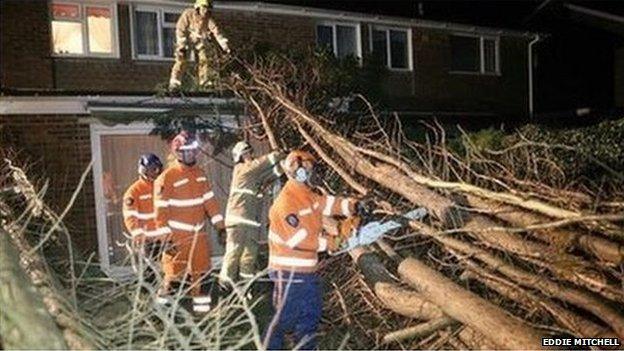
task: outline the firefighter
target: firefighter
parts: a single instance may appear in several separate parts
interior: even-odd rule
[[[300,349],[316,349],[316,333],[321,316],[322,302],[319,277],[316,273],[319,251],[336,251],[339,241],[322,233],[322,220],[324,216],[349,216],[353,214],[364,215],[362,203],[354,199],[317,194],[313,189],[315,174],[315,157],[304,151],[297,150],[290,153],[283,163],[284,170],[289,179],[277,197],[269,212],[269,275],[274,284],[273,297],[273,306],[276,313],[266,332],[269,349],[283,349],[283,339],[286,332],[294,332],[295,341]]]
[[[212,84],[209,78],[210,69],[209,64],[209,53],[208,46],[210,38],[214,38],[224,52],[229,53],[228,40],[221,34],[217,25],[212,17],[212,0],[196,0],[194,7],[185,10],[181,15],[176,24],[176,33],[175,62],[172,68],[169,87],[172,91],[180,87],[182,78],[187,64],[187,54],[189,50],[193,50],[197,58],[199,82],[201,87]]]
[[[163,167],[161,160],[155,154],[149,153],[140,156],[138,163],[138,169],[139,179],[134,182],[126,191],[123,198],[123,207],[122,212],[125,225],[133,240],[133,245],[143,246],[145,257],[149,260],[156,258],[159,252],[158,241],[162,238],[156,230],[155,221],[155,215],[153,205],[153,182],[162,171]],[[147,277],[149,281],[154,277],[151,271]]]
[[[164,275],[163,285],[157,303],[169,303],[168,299],[173,283],[190,284],[194,312],[199,313],[209,312],[211,299],[205,281],[211,268],[211,242],[205,228],[207,218],[218,233],[220,238],[225,239],[224,220],[220,212],[218,203],[208,179],[197,164],[199,145],[193,134],[183,131],[174,138],[171,144],[171,149],[176,158],[175,163],[165,170],[155,181],[154,194],[157,230],[167,235],[168,242],[162,257],[162,263]]]
[[[248,279],[254,277],[256,270],[256,261],[258,249],[257,238],[261,224],[259,220],[259,212],[261,208],[262,189],[272,182],[278,179],[283,173],[279,163],[285,156],[282,151],[274,151],[254,159],[252,146],[245,141],[240,141],[233,147],[232,154],[235,165],[233,170],[230,191],[227,205],[225,221],[227,234],[226,250],[220,276],[221,283],[235,283],[239,278]]]

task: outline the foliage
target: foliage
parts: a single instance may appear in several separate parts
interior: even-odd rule
[[[549,157],[561,167],[567,176],[572,179],[582,177],[597,180],[603,178],[618,179],[613,175],[620,174],[620,183],[624,174],[624,118],[613,121],[605,121],[594,126],[560,131],[556,130],[551,130],[534,125],[527,125],[519,129],[517,133],[506,138],[505,144],[510,145],[521,140],[521,135],[528,140],[544,144],[551,145],[549,149],[536,150],[537,156]]]

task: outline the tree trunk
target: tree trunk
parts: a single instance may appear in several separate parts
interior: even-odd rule
[[[555,245],[559,244],[563,241],[567,241],[575,244],[587,252],[592,254],[601,260],[609,262],[616,265],[624,263],[624,246],[613,241],[593,235],[585,234],[567,229],[563,228],[551,228],[545,229],[531,230],[536,236],[543,240]],[[486,209],[493,211],[492,215],[518,227],[528,227],[532,225],[543,223],[548,223],[550,219],[544,216],[519,209],[515,207],[480,198],[476,196],[468,195],[467,199],[472,207]]]
[[[21,266],[19,257],[8,233],[0,229],[0,307],[0,338],[5,349],[68,349],[61,332],[46,309],[41,296]]]
[[[398,270],[401,277],[427,299],[435,303],[449,316],[471,327],[482,334],[489,335],[490,340],[495,343],[498,348],[513,349],[542,349],[541,340],[544,335],[523,323],[503,310],[486,301],[472,292],[462,288],[441,274],[413,258],[407,258],[399,266]]]
[[[533,288],[541,290],[545,294],[570,303],[591,312],[610,326],[620,338],[624,338],[624,317],[616,310],[610,306],[597,296],[586,291],[556,283],[543,276],[530,273],[512,265],[476,246],[447,236],[435,236],[433,237],[447,247],[469,255],[483,262],[495,270],[501,273],[517,283],[528,288]]]
[[[410,289],[399,286],[387,270],[377,255],[364,248],[360,247],[349,252],[354,261],[363,273],[366,283],[372,288],[376,295],[385,306],[396,313],[412,318],[416,318],[422,320],[427,320],[444,317],[443,312],[434,304],[426,300],[418,293]]]
[[[448,317],[441,317],[430,321],[400,330],[389,333],[383,337],[383,343],[388,343],[401,341],[406,339],[410,339],[423,337],[431,334],[439,330],[447,327],[458,322]]]

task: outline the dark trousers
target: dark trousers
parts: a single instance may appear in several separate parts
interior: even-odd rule
[[[283,349],[285,333],[293,332],[295,341],[300,349],[307,350],[315,349],[317,345],[316,335],[322,314],[322,297],[319,277],[314,273],[300,273],[284,271],[270,271],[269,275],[274,285],[273,292],[273,302],[274,316],[265,333],[269,340],[268,349]]]

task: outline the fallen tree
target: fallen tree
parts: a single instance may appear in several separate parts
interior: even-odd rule
[[[0,312],[0,335],[4,349],[67,349],[67,345],[59,329],[45,307],[42,297],[34,286],[20,264],[18,250],[12,242],[8,233],[0,229],[0,279],[0,303],[3,307]]]
[[[260,115],[264,126],[278,143],[290,147],[308,144],[336,177],[332,184],[337,187],[376,197],[384,211],[397,212],[397,208],[416,205],[428,208],[430,216],[425,230],[414,225],[415,232],[395,239],[395,244],[427,236],[438,243],[437,254],[448,253],[457,258],[451,264],[466,268],[462,255],[474,256],[479,267],[499,272],[503,283],[538,291],[522,296],[541,300],[540,309],[553,318],[547,322],[574,335],[617,335],[624,339],[624,310],[612,306],[624,303],[624,277],[617,268],[622,265],[623,212],[597,213],[587,209],[565,208],[565,202],[547,202],[551,196],[570,196],[587,201],[587,196],[579,191],[558,191],[550,186],[537,185],[531,188],[531,183],[513,179],[511,184],[522,184],[522,190],[514,188],[495,174],[478,173],[465,163],[460,167],[468,176],[459,177],[459,171],[446,172],[446,178],[453,174],[460,179],[441,179],[435,171],[447,158],[461,164],[460,157],[447,151],[429,150],[428,162],[414,162],[405,149],[418,149],[402,135],[392,137],[369,106],[369,117],[358,116],[359,125],[348,127],[333,120],[340,117],[324,108],[314,89],[322,79],[322,69],[272,58],[269,62],[261,60],[243,64],[245,75],[238,78],[232,89],[249,102]],[[431,321],[449,317],[464,324],[465,335],[485,334],[495,328],[501,336],[490,340],[499,348],[541,348],[540,338],[550,331],[545,324],[540,331],[522,324],[522,312],[495,306],[478,295],[495,293],[501,304],[513,295],[482,275],[473,275],[488,291],[458,286],[460,275],[439,274],[429,266],[438,266],[440,258],[427,264],[414,257],[402,258],[398,268],[402,282],[411,285],[414,291],[404,288],[388,270],[387,265],[377,254],[359,248],[351,254],[375,294],[386,307],[403,315]],[[561,304],[562,300],[577,306],[593,316],[578,315]],[[568,244],[564,249],[556,246],[564,241]],[[474,179],[479,185],[468,183],[465,179]],[[270,120],[262,111],[272,111]],[[417,313],[408,309],[410,305],[417,307]],[[499,161],[483,160],[500,166]],[[422,301],[428,301],[435,308],[431,308]],[[594,318],[602,319],[601,323],[593,322]]]

